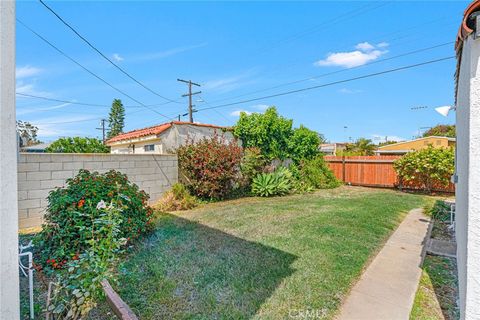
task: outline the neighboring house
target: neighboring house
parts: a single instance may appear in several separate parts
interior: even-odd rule
[[[136,130],[120,134],[106,141],[106,144],[111,147],[111,153],[120,154],[139,154],[150,153],[163,154],[172,153],[174,150],[183,145],[189,140],[197,141],[203,138],[217,136],[222,137],[228,142],[235,140],[230,128],[207,124],[193,123],[187,122],[176,121]]]
[[[435,136],[429,136],[408,141],[400,142],[379,147],[375,152],[378,155],[402,155],[412,151],[420,150],[426,148],[430,145],[436,148],[442,148],[455,147],[455,138]]]
[[[31,145],[33,146],[23,147],[21,148],[21,152],[40,153],[44,153],[47,148],[52,144],[50,143],[39,143],[41,144]]]
[[[321,144],[319,148],[319,151],[325,155],[330,155],[335,156],[340,152],[345,150],[347,145],[347,143],[323,143],[325,144]]]

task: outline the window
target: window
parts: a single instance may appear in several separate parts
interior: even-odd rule
[[[151,145],[144,145],[144,150],[145,152],[154,151],[155,149],[155,145],[153,144],[149,144]]]

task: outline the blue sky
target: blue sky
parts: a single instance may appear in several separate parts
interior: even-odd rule
[[[46,2],[93,44],[136,78],[160,94],[179,102],[160,105],[166,101],[149,92],[128,78],[104,60],[50,13],[37,1],[17,3],[17,18],[47,39],[80,63],[135,99],[170,117],[186,112],[187,99],[180,97],[188,88],[176,78],[190,79],[201,84],[202,94],[195,97],[196,107],[200,109],[351,78],[430,60],[454,55],[453,44],[467,1],[385,2],[338,1],[334,2],[117,2]],[[294,120],[295,127],[302,124],[323,134],[332,142],[365,137],[379,141],[387,136],[391,139],[410,139],[424,128],[440,123],[454,123],[454,114],[445,119],[433,110],[437,106],[453,104],[455,59],[445,61],[412,69],[283,96],[198,112],[194,114],[195,121],[233,126],[240,111],[261,112],[266,106],[275,105],[281,114]],[[81,136],[100,137],[99,119],[108,117],[109,106],[114,98],[120,98],[126,106],[126,131],[169,121],[115,91],[65,58],[21,25],[17,23],[17,92],[55,99],[95,104],[100,106],[85,106],[17,96],[17,119],[31,122],[39,127],[41,140],[50,141],[60,136]],[[415,54],[383,61],[401,54],[441,44],[445,45]],[[284,85],[298,80],[305,80],[291,85]],[[411,110],[421,105],[429,108]]]

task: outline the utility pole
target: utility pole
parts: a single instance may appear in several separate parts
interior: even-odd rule
[[[189,104],[188,108],[189,122],[193,123],[193,115],[194,109],[193,111],[192,96],[195,95],[199,94],[202,92],[200,91],[192,93],[192,85],[194,85],[200,87],[200,84],[195,83],[190,80],[177,79],[177,81],[186,83],[188,86],[189,90],[187,94],[183,94],[182,97],[184,97],[188,96],[189,98]]]
[[[98,130],[102,130],[102,139],[104,145],[106,141],[106,125],[105,125],[107,121],[106,119],[101,119],[101,125],[100,123],[101,127],[99,128],[95,128]]]

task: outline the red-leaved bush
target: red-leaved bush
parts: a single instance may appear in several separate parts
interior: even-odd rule
[[[186,185],[194,195],[201,198],[214,199],[220,199],[224,198],[231,192],[235,185],[236,180],[240,178],[240,164],[242,157],[242,149],[236,141],[227,142],[224,137],[215,136],[209,138],[205,138],[196,142],[190,141],[185,145],[177,149],[180,169],[186,181]]]

